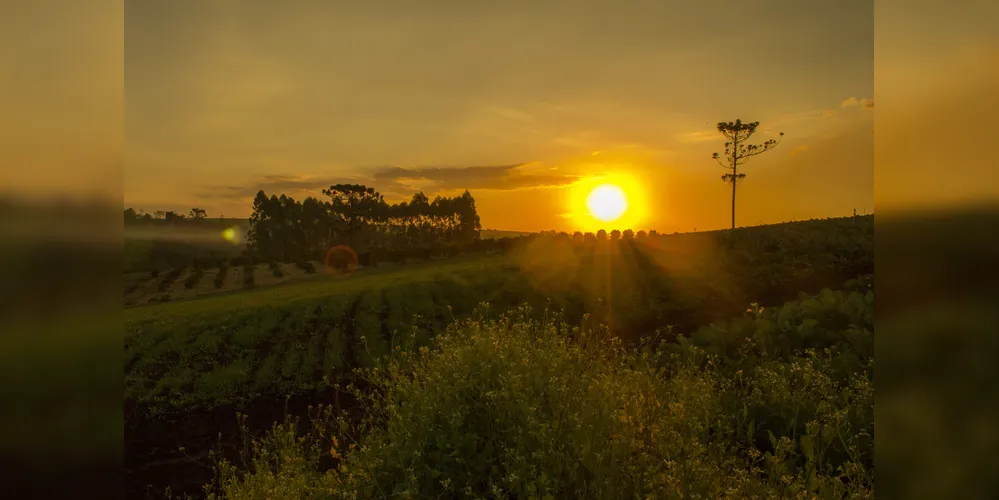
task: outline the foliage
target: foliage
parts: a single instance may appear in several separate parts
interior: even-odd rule
[[[310,261],[306,261],[300,260],[295,262],[295,266],[302,270],[307,274],[313,274],[317,272],[315,265]]]
[[[214,288],[220,288],[224,285],[229,271],[228,267],[225,263],[221,263],[218,268],[218,272],[214,279]]]
[[[251,264],[247,264],[243,266],[243,286],[248,288],[255,286],[255,272],[256,266]]]
[[[183,269],[172,269],[167,273],[159,283],[157,288],[159,292],[167,292],[174,283],[183,273]]]
[[[272,273],[275,278],[280,278],[284,277],[284,273],[282,267],[278,262],[274,261],[269,261],[268,265]]]
[[[748,139],[758,130],[759,122],[744,123],[738,119],[734,122],[719,122],[716,129],[729,141],[725,143],[725,152],[723,156],[713,152],[712,158],[730,172],[722,175],[721,179],[725,182],[732,184],[732,213],[731,228],[735,230],[735,212],[736,190],[737,183],[746,177],[746,173],[738,173],[738,167],[748,162],[750,158],[773,149],[782,139],[784,134],[780,132],[780,139],[767,141],[761,145],[747,144]]]
[[[197,286],[204,274],[204,269],[198,266],[193,269],[185,280],[184,284],[186,289],[192,289]]]
[[[568,327],[558,316],[535,320],[527,308],[489,320],[482,315],[458,322],[437,338],[432,348],[401,349],[361,375],[373,390],[352,389],[366,407],[365,419],[354,425],[343,414],[336,420],[329,410],[315,412],[308,430],[290,418],[253,443],[244,474],[230,461],[220,460],[210,498],[257,498],[276,495],[302,498],[447,497],[542,498],[874,498],[873,439],[873,358],[853,351],[849,371],[836,361],[848,352],[837,347],[784,354],[741,351],[733,357],[721,357],[687,342],[679,349],[651,341],[636,349],[626,348],[602,328]],[[790,322],[787,337],[809,337],[802,325],[825,315],[804,304],[809,298],[798,302],[803,314]]]
[[[642,347],[653,369],[677,372],[670,355],[685,360],[691,370],[706,370],[706,359],[713,358],[713,381],[736,381],[738,369],[751,388],[781,376],[789,382],[755,393],[723,386],[715,396],[726,426],[748,436],[738,452],[716,447],[713,456],[736,461],[728,470],[747,470],[749,442],[762,454],[779,454],[766,432],[798,442],[810,421],[796,416],[795,408],[773,409],[773,405],[795,403],[785,395],[833,385],[851,401],[863,399],[859,385],[855,395],[843,388],[862,364],[865,345],[872,345],[867,296],[873,279],[853,279],[839,292],[825,292],[794,301],[800,291],[816,291],[873,270],[873,220],[869,217],[815,221],[706,233],[663,235],[654,233],[614,241],[552,233],[502,240],[502,255],[470,257],[361,270],[348,276],[328,276],[285,285],[125,310],[125,403],[131,415],[167,422],[186,415],[217,419],[226,408],[262,405],[291,395],[312,401],[329,399],[316,390],[325,376],[340,383],[362,382],[352,368],[384,368],[377,359],[388,353],[431,346],[450,321],[467,317],[481,301],[489,301],[488,319],[526,302],[535,307],[524,314],[544,325],[544,310],[562,310],[565,322],[591,332],[601,323],[629,343],[661,329],[665,343]],[[843,437],[860,451],[834,444],[823,454],[824,464],[842,465],[849,452],[855,454],[868,472],[863,437],[850,441],[846,433],[861,429],[862,412],[852,412]],[[824,398],[801,398],[799,414],[822,423],[828,405],[847,404]],[[789,470],[804,467],[800,447],[793,453],[784,451]],[[751,301],[768,306],[744,313]],[[816,365],[802,373],[787,364],[789,360],[801,367]],[[814,348],[816,360],[798,350]],[[622,346],[622,359],[637,355]],[[808,381],[794,377],[815,372]]]
[[[587,313],[590,321],[607,324],[615,334],[631,342],[669,324],[675,334],[691,332],[704,325],[689,341],[722,356],[736,352],[741,344],[732,339],[755,330],[769,352],[815,347],[845,331],[841,343],[858,342],[844,326],[853,323],[862,331],[867,323],[849,319],[866,299],[822,295],[805,305],[763,309],[764,315],[776,315],[785,308],[778,324],[794,321],[810,310],[825,311],[815,325],[804,325],[812,335],[797,345],[780,336],[783,327],[765,330],[754,317],[738,318],[710,325],[719,318],[741,313],[749,302],[776,303],[797,297],[798,291],[833,285],[873,269],[873,230],[840,221],[823,221],[821,225],[739,229],[731,240],[725,234],[660,236],[580,250],[567,238],[564,245],[555,244],[561,236],[535,237],[536,247],[529,246],[500,258],[483,258],[372,271],[290,285],[126,310],[126,351],[139,358],[158,355],[142,351],[146,343],[135,341],[143,335],[165,340],[188,328],[201,332],[241,330],[244,310],[263,308],[278,316],[296,320],[275,325],[270,342],[247,346],[256,361],[251,368],[262,373],[262,363],[282,347],[283,338],[302,338],[303,348],[325,352],[325,336],[335,327],[344,340],[335,365],[345,369],[372,364],[371,351],[379,354],[401,342],[398,337],[412,335],[414,326],[422,346],[449,320],[469,315],[480,301],[489,301],[494,311],[501,312],[526,302],[538,311],[548,308],[561,309],[567,322],[580,325]],[[166,397],[152,390],[164,372],[135,366],[126,367],[128,397],[159,410],[214,403],[214,399],[190,389],[183,397]],[[257,390],[232,395],[238,400],[249,400],[262,394],[300,393],[308,384],[277,387],[269,381]],[[171,366],[187,361],[189,345],[173,342],[158,361]],[[321,318],[315,308],[332,300],[358,305],[330,318]],[[309,376],[311,368],[302,367],[292,378]],[[810,255],[807,267],[800,267],[802,253]],[[327,325],[310,336],[308,329],[318,324]],[[208,372],[197,368],[193,376],[202,377]],[[216,276],[216,284],[225,279],[227,271]],[[251,266],[244,268],[243,276],[252,276]],[[781,245],[780,252],[767,251],[773,245]]]
[[[436,197],[432,202],[422,193],[415,194],[411,201],[389,205],[374,188],[359,185],[338,184],[322,191],[331,201],[324,202],[312,197],[300,202],[286,195],[268,197],[263,191],[258,192],[254,200],[248,239],[250,248],[261,259],[274,259],[287,262],[316,259],[334,245],[346,245],[357,250],[411,248],[430,243],[451,242],[466,242],[478,240],[481,226],[472,195],[468,191],[454,198]]]

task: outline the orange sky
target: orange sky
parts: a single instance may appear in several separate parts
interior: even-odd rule
[[[888,0],[875,2],[715,2],[705,8],[694,2],[544,2],[492,2],[359,2],[345,9],[343,3],[212,0],[170,1],[56,0],[15,3],[0,20],[0,95],[4,115],[0,123],[0,194],[55,194],[62,198],[101,194],[145,210],[207,208],[211,215],[245,216],[256,187],[306,197],[327,182],[354,180],[375,186],[393,198],[421,188],[431,194],[471,188],[487,228],[574,229],[573,189],[564,184],[598,173],[626,174],[640,182],[646,204],[642,226],[663,230],[723,227],[728,223],[728,192],[709,156],[724,142],[711,131],[714,122],[739,118],[762,121],[766,134],[780,129],[788,134],[779,149],[753,160],[739,195],[739,221],[747,224],[863,211],[875,199],[879,212],[896,207],[944,206],[999,199],[999,169],[994,168],[992,124],[999,118],[999,35],[992,22],[999,13],[998,2],[972,2],[957,9],[933,0]],[[874,96],[878,115],[857,104]]]
[[[603,173],[624,174],[640,181],[645,217],[633,225],[664,230],[722,227],[728,223],[729,193],[711,156],[724,143],[713,124],[738,118],[761,121],[760,143],[782,130],[788,135],[778,149],[749,163],[739,205],[739,219],[748,224],[869,211],[873,208],[873,13],[869,0],[814,4],[779,2],[717,2],[706,8],[694,2],[622,3],[595,1],[540,5],[536,2],[441,2],[433,9],[423,2],[363,2],[355,3],[232,1],[129,2],[126,12],[126,205],[153,210],[204,207],[211,216],[246,217],[256,189],[303,198],[336,181],[370,184],[394,201],[421,189],[431,196],[472,190],[485,227],[516,230],[575,229],[584,224],[569,202],[575,181]]]

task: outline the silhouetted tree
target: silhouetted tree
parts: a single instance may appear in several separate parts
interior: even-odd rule
[[[776,140],[771,139],[760,145],[756,145],[745,143],[756,132],[759,122],[743,123],[738,119],[734,122],[719,122],[716,129],[729,140],[725,145],[724,157],[715,152],[712,157],[723,167],[732,172],[721,175],[721,179],[732,184],[731,228],[735,229],[736,197],[737,182],[745,178],[745,173],[738,173],[738,167],[746,163],[749,158],[770,150],[780,142],[784,134],[780,132],[780,139]]]
[[[625,240],[630,240],[634,239],[635,234],[633,230],[631,229],[626,229],[622,234],[622,238]]]
[[[481,226],[473,198],[469,192],[453,198],[437,196],[432,202],[422,193],[416,193],[410,202],[388,205],[376,190],[362,185],[336,185],[322,191],[331,200],[326,203],[311,197],[300,203],[287,195],[267,197],[262,190],[255,196],[248,235],[249,247],[263,260],[299,261],[321,256],[335,244],[354,246],[366,259],[376,254],[387,252],[391,248],[405,248],[414,252],[420,247],[423,254],[458,252],[458,245],[467,245],[479,241]]]
[[[182,222],[185,218],[183,214],[180,214],[173,211],[167,211],[164,215],[164,220],[169,223],[173,224]]]
[[[188,216],[189,220],[202,220],[206,218],[207,214],[205,210],[200,208],[192,208]]]
[[[343,184],[336,184],[322,192],[331,199],[331,208],[334,213],[340,214],[346,223],[345,236],[351,245],[355,244],[354,239],[368,223],[372,222],[385,215],[385,204],[382,195],[372,188],[361,185]]]
[[[621,237],[621,231],[617,229],[615,229],[611,231],[610,236],[610,240],[612,241],[616,241],[620,239]]]

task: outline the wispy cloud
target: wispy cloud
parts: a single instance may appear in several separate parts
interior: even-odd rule
[[[284,194],[295,197],[321,196],[321,191],[331,185],[341,183],[356,183],[369,185],[388,197],[406,197],[418,191],[425,191],[428,195],[464,189],[475,190],[509,190],[544,187],[555,187],[569,185],[579,180],[582,176],[558,172],[557,168],[546,168],[543,172],[528,168],[530,164],[514,164],[510,165],[449,167],[421,167],[409,168],[394,166],[377,167],[368,175],[349,177],[316,177],[281,175],[267,175],[245,185],[233,186],[216,186],[198,196],[209,199],[235,201],[252,199],[260,189],[269,194]]]
[[[801,145],[792,149],[789,154],[792,158],[798,155],[806,152],[811,149],[811,145]]]
[[[697,143],[718,140],[720,136],[717,130],[712,129],[710,130],[705,130],[685,133],[678,136],[678,138],[681,142],[690,143]]]
[[[499,106],[490,107],[490,111],[495,114],[506,119],[519,122],[534,122],[535,120],[533,115],[519,109]]]
[[[353,183],[361,180],[342,177],[312,177],[285,175],[266,175],[253,182],[244,185],[214,186],[197,196],[208,199],[231,201],[250,200],[261,190],[268,194],[285,194],[296,198],[321,195],[321,191],[331,185],[341,183]]]
[[[506,190],[542,187],[554,187],[572,184],[581,178],[577,175],[559,173],[549,170],[544,173],[535,173],[526,168],[529,164],[515,164],[511,165],[451,167],[423,167],[413,168],[389,167],[374,173],[373,178],[376,186],[384,186],[395,191],[406,191],[416,187],[441,191],[448,191],[460,189],[475,189]]]
[[[864,109],[871,110],[874,108],[874,102],[873,98],[865,98],[859,99],[855,97],[851,97],[846,99],[841,103],[841,107],[844,108],[859,106]]]

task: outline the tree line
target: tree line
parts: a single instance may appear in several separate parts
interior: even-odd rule
[[[432,249],[480,241],[481,224],[472,195],[467,191],[456,197],[437,196],[432,201],[420,191],[409,200],[390,205],[375,188],[354,184],[336,184],[323,191],[326,201],[311,196],[300,202],[284,194],[268,196],[262,189],[255,197],[247,237],[248,250],[257,260],[291,262],[321,258],[327,250],[336,245],[346,245],[363,255],[389,253],[415,249]]]
[[[151,214],[143,211],[132,208],[126,208],[124,211],[124,224],[129,225],[163,223],[173,224],[189,222],[197,222],[205,220],[207,216],[206,210],[199,208],[192,208],[187,215],[173,211],[156,211]]]

